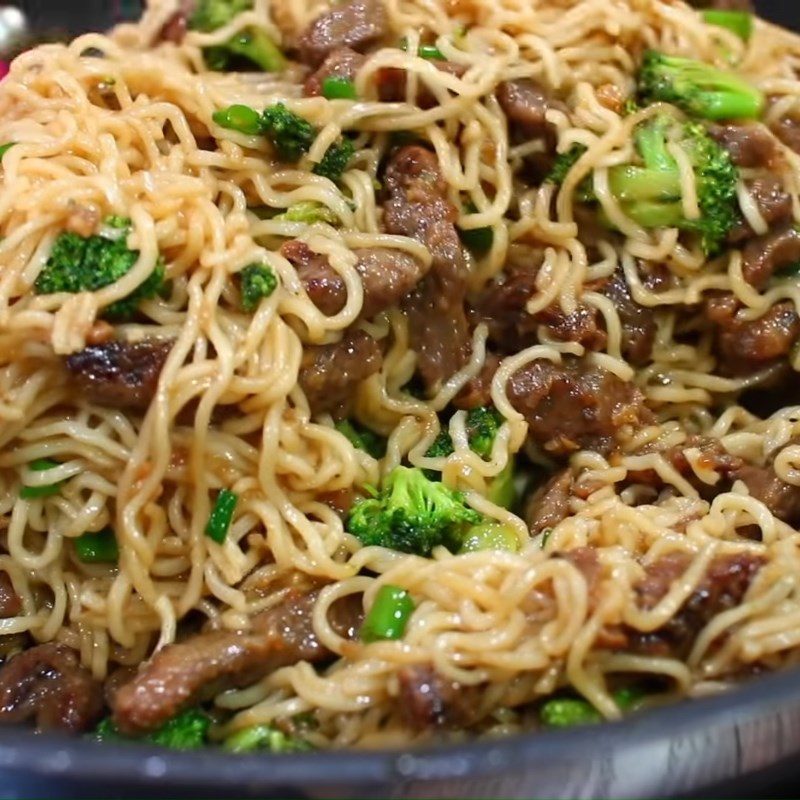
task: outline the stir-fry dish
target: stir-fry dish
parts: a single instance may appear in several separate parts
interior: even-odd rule
[[[613,720],[655,705],[715,693],[796,662],[800,653],[800,74],[800,39],[737,8],[700,8],[670,0],[151,0],[140,22],[27,51],[13,62],[0,93],[0,720],[112,741],[277,753],[336,747],[392,747]]]

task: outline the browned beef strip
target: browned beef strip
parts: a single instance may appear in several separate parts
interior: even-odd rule
[[[476,377],[467,382],[453,399],[453,404],[456,408],[468,410],[487,406],[492,403],[491,392],[493,378],[501,362],[500,358],[491,352],[487,352],[483,367]]]
[[[15,590],[11,579],[5,571],[0,572],[0,618],[7,618],[17,616],[22,609],[22,602]]]
[[[208,699],[224,689],[249,685],[276,669],[303,661],[318,663],[330,660],[334,656],[317,638],[312,625],[312,613],[319,593],[294,594],[279,605],[263,612],[252,620],[252,631],[203,633],[162,649],[147,662],[132,681],[118,689],[114,697],[114,719],[122,733],[137,734],[157,728],[188,705]],[[357,628],[361,603],[348,599],[332,607],[330,623],[345,635]]]
[[[388,18],[382,0],[352,0],[335,6],[315,20],[301,36],[298,45],[300,60],[307,65],[315,67],[320,64],[335,50],[345,47],[361,52],[370,46],[379,42],[388,32]]]
[[[764,221],[770,226],[791,221],[793,214],[791,196],[784,190],[782,182],[776,177],[771,176],[757,178],[747,183],[748,191],[754,200]],[[756,234],[746,220],[742,219],[728,234],[728,241],[734,243],[755,237]]]
[[[392,67],[384,67],[379,70],[376,78],[379,97],[384,102],[404,102],[407,98],[407,75],[404,69]],[[438,102],[436,97],[425,85],[422,79],[418,84],[416,97],[412,99],[421,109],[428,109],[434,107]],[[467,70],[464,65],[446,61],[437,60],[429,62],[440,71],[460,78]]]
[[[162,28],[157,37],[157,41],[168,41],[178,44],[182,43],[188,30],[189,22],[196,8],[196,0],[181,0],[178,8],[167,21]]]
[[[570,515],[570,500],[572,496],[573,482],[571,471],[567,469],[563,469],[555,474],[543,485],[534,491],[526,501],[523,516],[533,537],[548,529],[554,527]]]
[[[450,727],[461,728],[467,727],[477,720],[480,687],[467,687],[444,678],[430,665],[413,665],[402,668],[398,673],[399,687],[398,704],[406,723],[412,730],[422,731],[434,728]]]
[[[321,96],[324,80],[331,77],[348,79],[352,82],[366,59],[363,55],[348,47],[343,47],[335,50],[328,55],[318,69],[307,78],[304,85],[304,95],[309,96]]]
[[[0,723],[18,723],[34,719],[39,730],[58,729],[74,733],[86,731],[101,717],[103,708],[102,686],[80,664],[77,654],[69,648],[55,643],[37,645],[15,656],[0,668]]]
[[[384,177],[387,195],[384,205],[384,226],[389,233],[408,236],[422,242],[431,254],[432,264],[430,272],[404,300],[402,307],[408,317],[410,342],[418,357],[418,371],[428,391],[434,394],[443,382],[466,364],[470,353],[470,335],[465,308],[466,286],[468,263],[455,226],[457,211],[447,197],[447,186],[434,153],[418,145],[409,145],[396,150],[391,156]]]
[[[425,274],[425,268],[421,262],[401,251],[384,248],[366,248],[353,251],[357,257],[356,269],[361,277],[364,295],[360,317],[368,319],[396,304],[415,287]],[[326,256],[314,253],[306,244],[297,239],[284,244],[280,252],[297,268],[300,279],[311,300],[326,315],[335,315],[344,307],[347,297],[346,287],[343,279],[330,265]]]
[[[373,337],[361,330],[348,330],[340,341],[332,344],[305,347],[298,381],[305,393],[314,415],[326,411],[339,415],[344,412],[356,386],[379,370],[382,362],[382,355],[378,344]]]
[[[768,130],[760,125],[752,123],[723,123],[709,125],[709,133],[722,147],[728,151],[734,164],[742,168],[769,168],[777,157],[778,151],[775,140]]]
[[[698,635],[715,616],[741,604],[764,559],[748,553],[716,557],[711,563],[702,581],[676,614],[664,626],[650,633],[643,633],[630,628],[622,627],[628,638],[625,649],[656,656],[663,656],[686,659]],[[673,553],[659,559],[647,568],[647,575],[636,587],[640,605],[645,608],[653,608],[667,592],[674,581],[680,578],[689,564],[689,557],[682,553]]]
[[[716,345],[722,371],[730,375],[746,374],[757,368],[788,355],[800,335],[800,317],[791,301],[782,301],[776,304],[761,317],[754,320],[742,319],[739,313],[740,306],[737,299],[730,292],[710,297],[706,302],[707,317],[717,325]]]
[[[793,115],[788,115],[779,119],[771,125],[771,129],[778,139],[790,149],[796,153],[800,153],[800,118]]]
[[[529,424],[528,438],[554,456],[566,457],[578,449],[586,449],[608,454],[618,446],[618,438],[628,426],[638,427],[651,421],[652,415],[645,405],[643,395],[634,384],[624,381],[605,369],[592,365],[584,359],[568,357],[559,365],[543,359],[531,362],[511,377],[507,389],[508,398],[514,407],[524,415]]]
[[[749,241],[743,251],[743,260],[742,269],[745,280],[758,289],[763,289],[775,272],[800,260],[800,232],[793,226],[789,225]]]
[[[736,480],[743,480],[752,496],[766,505],[773,515],[794,527],[800,526],[800,487],[786,483],[779,477],[771,466],[761,466],[744,464],[733,472],[731,477]]]
[[[542,87],[533,80],[524,78],[519,80],[504,81],[499,84],[496,91],[496,97],[508,120],[513,138],[518,141],[525,141],[544,137],[551,145],[555,145],[555,130],[546,118],[546,113],[551,106],[551,102]]]
[[[642,306],[634,301],[623,272],[618,269],[602,289],[602,293],[612,301],[617,311],[622,329],[621,353],[627,361],[638,366],[646,364],[650,359],[657,331],[656,315],[655,309]]]
[[[602,318],[597,310],[581,303],[574,312],[566,314],[557,302],[533,315],[526,308],[528,302],[537,291],[536,276],[538,268],[530,269],[510,269],[503,281],[489,284],[475,300],[473,311],[476,319],[487,324],[490,339],[497,348],[506,353],[513,353],[539,342],[538,331],[540,326],[546,327],[549,335],[558,340],[578,342],[588,349],[601,351],[606,343],[606,335],[602,325]]]
[[[105,344],[88,347],[66,358],[66,364],[75,384],[91,402],[107,407],[143,411],[147,409],[156,393],[161,371],[173,346],[173,341],[151,338],[135,343],[112,341]]]

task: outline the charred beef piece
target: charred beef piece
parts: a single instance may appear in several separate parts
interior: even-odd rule
[[[491,394],[493,378],[501,362],[500,358],[491,352],[487,352],[482,369],[475,377],[466,383],[452,401],[456,408],[468,410],[487,406],[492,403]]]
[[[800,232],[792,226],[787,226],[749,241],[743,251],[743,259],[742,270],[745,280],[758,289],[763,289],[775,272],[800,260]]]
[[[255,682],[276,669],[303,661],[320,664],[335,657],[317,638],[312,625],[312,612],[319,593],[302,594],[294,593],[279,605],[260,614],[252,620],[252,630],[248,632],[223,632],[203,633],[176,644],[169,645],[154,655],[133,680],[119,688],[114,695],[114,720],[123,733],[135,735],[157,728],[188,705],[205,700],[228,688],[242,687]],[[361,605],[357,598],[348,598],[332,606],[330,623],[343,635],[349,635],[360,626]]]
[[[664,626],[648,634],[623,626],[623,631],[627,638],[625,649],[649,655],[686,659],[698,635],[715,616],[737,606],[741,603],[758,571],[764,564],[764,559],[749,553],[717,557],[711,562],[703,579],[676,614]],[[641,607],[648,609],[653,607],[666,595],[674,581],[679,579],[689,566],[690,557],[683,553],[674,553],[662,557],[646,568],[647,576],[635,587]]]
[[[546,530],[554,527],[571,515],[570,500],[573,494],[573,478],[570,469],[565,469],[556,473],[543,485],[534,491],[526,501],[523,516],[533,537]]]
[[[747,487],[751,496],[763,503],[775,517],[795,527],[800,526],[800,487],[786,483],[780,478],[771,466],[763,466],[743,464],[731,473],[732,479],[743,481]]]
[[[602,293],[611,300],[617,311],[622,329],[621,351],[625,360],[637,366],[644,365],[650,361],[657,331],[656,314],[655,309],[639,305],[633,299],[623,273],[618,269],[602,289]]]
[[[173,346],[173,341],[151,338],[135,343],[113,341],[103,344],[89,347],[66,358],[66,364],[75,384],[91,402],[107,407],[143,411],[147,409],[156,393],[161,371]]]
[[[605,369],[592,365],[584,359],[568,357],[559,365],[544,359],[531,362],[511,377],[507,389],[508,398],[517,411],[524,415],[529,424],[528,437],[552,456],[565,457],[581,448],[608,454],[618,446],[618,438],[627,427],[638,427],[650,422],[652,413],[645,407],[644,397],[634,384],[624,381]]]
[[[73,733],[85,732],[99,720],[103,710],[103,688],[80,663],[77,654],[69,648],[55,643],[37,645],[15,656],[0,668],[0,723],[18,723],[34,719],[38,730],[58,729]]]
[[[717,326],[716,345],[722,371],[730,375],[747,374],[789,354],[794,344],[800,336],[800,319],[791,301],[782,301],[776,304],[761,317],[755,320],[743,319],[740,315],[740,305],[734,295],[726,293],[709,298],[706,302],[707,317]]]
[[[779,154],[774,137],[762,126],[752,123],[741,124],[729,123],[709,125],[709,134],[730,154],[732,162],[739,168],[770,168]]]
[[[396,304],[417,285],[426,272],[423,264],[411,256],[401,251],[382,248],[366,248],[353,251],[357,257],[356,269],[362,282],[364,296],[360,317],[368,319]],[[345,305],[347,297],[346,287],[343,279],[330,265],[326,256],[314,253],[306,244],[297,239],[284,244],[280,251],[297,269],[299,278],[313,303],[328,317],[337,314]]]
[[[388,33],[388,19],[386,11],[381,0],[352,0],[348,2],[337,5],[316,19],[301,36],[298,43],[300,61],[315,68],[324,61],[333,51],[346,47],[362,52],[370,46],[379,42]]]
[[[757,178],[747,183],[747,188],[766,224],[770,227],[780,223],[786,223],[792,219],[792,201],[790,195],[784,190],[782,182],[778,178],[771,176]],[[755,232],[743,218],[728,234],[728,241],[735,243],[757,236]]]
[[[777,138],[790,149],[796,153],[800,153],[800,118],[794,115],[788,115],[779,119],[771,125],[771,129]]]
[[[304,85],[304,96],[321,96],[324,82],[327,78],[335,77],[354,81],[357,74],[366,59],[363,55],[348,47],[342,47],[330,53],[315,72],[308,77]]]
[[[405,102],[407,98],[407,75],[404,69],[392,67],[386,67],[379,70],[377,76],[377,84],[379,97],[384,102]],[[423,109],[428,109],[437,105],[437,98],[425,85],[422,79],[417,88],[417,95],[410,100]],[[429,62],[439,71],[458,77],[463,76],[467,69],[464,65],[446,61],[437,60]]]
[[[402,668],[398,674],[399,684],[398,704],[406,723],[412,730],[419,731],[448,727],[465,728],[477,721],[480,687],[467,687],[444,678],[430,665],[414,665]]]
[[[166,22],[160,31],[157,37],[157,42],[169,41],[175,44],[182,44],[188,30],[190,20],[195,11],[197,4],[196,0],[181,0],[178,8]]]
[[[378,344],[373,337],[361,330],[348,330],[340,341],[332,344],[305,347],[298,381],[306,395],[313,415],[327,411],[339,415],[346,407],[356,386],[380,370],[382,355]]]
[[[518,142],[542,138],[546,139],[550,147],[556,144],[556,130],[546,119],[546,113],[552,104],[542,87],[530,79],[524,78],[510,81],[504,81],[499,84],[496,91],[496,97],[508,120],[513,139]]]
[[[15,590],[10,577],[7,572],[0,572],[0,618],[7,618],[16,616],[22,611],[22,602]]]
[[[418,356],[418,371],[428,392],[434,395],[443,383],[467,363],[470,352],[470,334],[465,309],[467,260],[455,226],[457,211],[447,197],[447,185],[441,173],[436,155],[421,146],[409,145],[393,151],[384,176],[387,198],[384,204],[384,226],[389,233],[408,236],[422,242],[431,254],[432,265],[429,273],[405,299],[402,307],[408,318],[410,343]]]

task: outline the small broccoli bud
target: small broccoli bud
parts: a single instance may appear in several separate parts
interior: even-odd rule
[[[575,143],[566,151],[558,155],[551,169],[545,180],[560,187],[569,173],[575,164],[584,154],[587,150],[586,146],[581,144]]]
[[[355,448],[360,449],[367,453],[375,459],[381,459],[386,453],[386,441],[383,437],[368,429],[350,420],[344,420],[336,424],[336,430],[344,436]]]
[[[314,167],[313,172],[318,175],[325,177],[335,182],[339,180],[346,169],[354,153],[354,146],[351,140],[343,137],[338,143],[335,143],[328,148],[322,160]]]
[[[242,309],[249,313],[254,312],[258,307],[262,299],[270,296],[277,287],[277,279],[271,268],[264,264],[252,264],[247,266],[239,273]]]
[[[277,103],[264,110],[262,117],[262,130],[275,148],[281,160],[293,163],[299,160],[303,154],[308,152],[316,136],[316,132],[314,128],[307,120],[291,111],[282,103]]]
[[[111,717],[104,718],[90,736],[97,741],[106,742],[111,741],[154,744],[163,747],[178,750],[190,750],[202,748],[207,744],[207,735],[211,720],[207,714],[200,709],[194,708],[181,712],[156,730],[142,737],[130,737],[121,733]]]
[[[301,201],[289,207],[286,211],[276,215],[273,219],[282,221],[312,224],[319,222],[324,222],[333,225],[338,221],[336,215],[326,206],[315,201]]]
[[[288,734],[271,725],[257,725],[237,731],[230,736],[223,742],[223,748],[234,753],[246,753],[260,751],[268,751],[274,753],[289,753],[310,751],[314,749],[310,743],[302,739]]]

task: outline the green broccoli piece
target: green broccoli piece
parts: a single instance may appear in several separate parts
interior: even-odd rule
[[[273,753],[287,753],[306,752],[314,749],[313,745],[301,738],[287,734],[275,727],[262,724],[243,729],[234,733],[225,740],[223,744],[224,749],[234,753],[246,753],[266,750]]]
[[[726,29],[733,33],[746,42],[750,40],[753,30],[754,17],[751,13],[744,11],[720,9],[706,9],[701,14],[704,20],[708,24]]]
[[[465,425],[470,448],[484,459],[490,457],[495,437],[505,421],[501,414],[492,406],[473,409],[468,412]],[[439,434],[426,453],[426,457],[447,457],[455,451],[447,426],[442,425]]]
[[[735,74],[692,59],[667,55],[658,51],[650,50],[645,53],[638,79],[640,97],[646,103],[666,102],[678,106],[690,115],[710,120],[741,119],[760,118],[765,100],[762,92]]]
[[[252,264],[245,267],[239,274],[242,309],[246,312],[251,313],[257,309],[262,299],[270,296],[277,287],[277,278],[271,268],[264,264]]]
[[[292,163],[298,161],[311,147],[316,136],[316,130],[307,120],[291,111],[284,104],[279,102],[265,109],[262,115],[262,132],[270,141],[275,148],[281,160]]]
[[[546,727],[556,728],[571,727],[577,725],[593,724],[602,722],[603,718],[597,710],[585,699],[572,697],[560,696],[547,701],[540,708],[540,721]],[[627,712],[635,710],[644,696],[643,692],[634,686],[614,692],[613,697],[621,712]]]
[[[609,187],[626,215],[645,228],[675,227],[698,235],[706,255],[714,255],[721,249],[729,232],[739,219],[736,187],[739,175],[727,151],[714,141],[700,123],[678,123],[665,115],[644,122],[635,133],[637,150],[642,163],[614,166],[609,171]],[[683,213],[681,181],[678,166],[666,148],[668,135],[686,152],[695,172],[700,218],[688,220]]]
[[[336,216],[327,206],[315,201],[301,201],[291,206],[285,211],[274,216],[273,219],[282,221],[297,222],[308,224],[313,224],[317,222],[324,222],[333,225],[338,221]]]
[[[249,27],[240,33],[234,36],[224,44],[205,48],[204,58],[208,67],[216,71],[223,71],[250,64],[254,64],[265,71],[274,72],[283,70],[286,65],[285,57],[278,47],[262,29]],[[227,24],[238,15],[253,8],[253,0],[199,0],[196,9],[189,22],[189,28],[203,32],[212,32]]]
[[[189,750],[203,748],[207,743],[207,735],[211,720],[205,712],[199,709],[189,709],[178,714],[156,730],[142,737],[130,737],[120,733],[111,716],[103,719],[91,735],[94,740],[101,742],[111,741],[154,744],[162,747],[179,750]]]
[[[49,258],[33,286],[37,294],[50,294],[62,292],[75,293],[86,291],[96,291],[119,280],[133,267],[139,256],[139,251],[131,250],[127,247],[125,235],[112,237],[101,235],[84,237],[72,232],[64,232],[56,239]],[[133,315],[141,301],[157,296],[164,288],[165,268],[160,259],[153,271],[132,293],[105,308],[104,317],[114,320],[125,320]],[[121,229],[129,227],[131,221],[116,217],[105,220],[106,227]]]
[[[429,480],[420,469],[400,466],[394,469],[385,480],[382,491],[375,496],[357,501],[348,517],[347,530],[360,539],[365,546],[379,546],[428,557],[435,546],[459,541],[465,527],[481,521],[481,515],[466,505],[463,494],[448,488],[440,483]]]
[[[320,162],[314,167],[313,172],[334,182],[338,181],[345,170],[353,155],[355,150],[354,146],[351,140],[343,137],[339,142],[331,145],[328,149]]]
[[[567,151],[558,155],[551,169],[545,180],[559,186],[563,183],[569,172],[575,164],[584,154],[588,148],[584,145],[577,143],[571,146]]]
[[[425,454],[429,458],[446,458],[454,453],[454,446],[448,428],[443,424],[436,438]]]
[[[349,420],[344,420],[336,424],[336,430],[340,433],[356,448],[364,451],[376,459],[382,458],[386,453],[386,440],[374,432]]]

